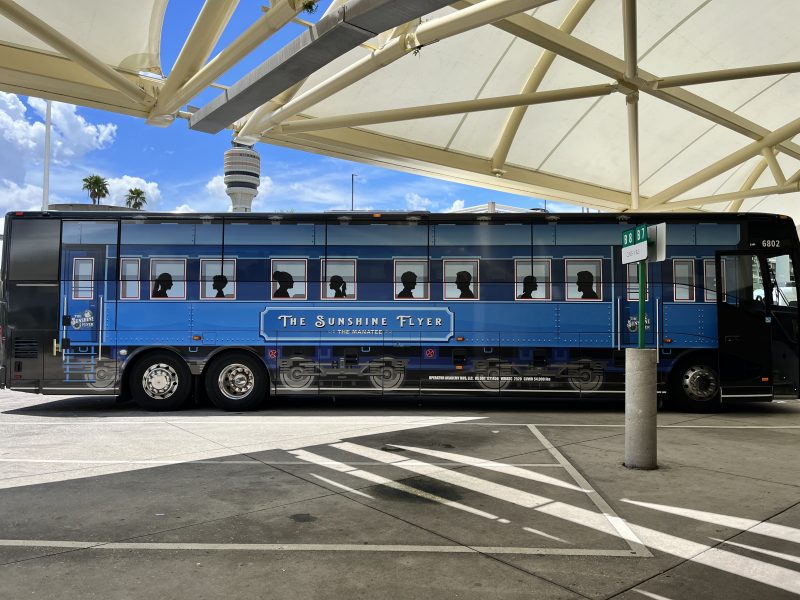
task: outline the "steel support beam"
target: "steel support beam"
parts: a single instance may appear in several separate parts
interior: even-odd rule
[[[172,114],[188,101],[202,91],[249,53],[279,30],[304,9],[301,0],[275,0],[270,9],[258,19],[246,30],[189,79],[168,101],[163,103],[160,107],[161,114]]]
[[[172,105],[177,91],[187,82],[189,78],[196,74],[207,60],[225,28],[240,0],[206,0],[183,47],[171,70],[152,110],[148,123],[152,125],[167,125],[175,119],[171,112],[165,112],[163,107]]]
[[[190,122],[191,128],[211,133],[215,133],[263,104],[265,99],[272,98],[324,66],[371,38],[387,30],[432,12],[447,5],[452,0],[405,0],[398,2],[391,0],[351,0],[337,11],[322,18],[315,26],[229,88],[227,92],[197,111]]]
[[[767,163],[764,158],[757,163],[741,187],[739,191],[747,191],[752,189],[758,179],[767,168]],[[738,212],[743,204],[744,198],[740,198],[732,201],[725,211],[726,212]]]
[[[290,121],[276,127],[274,131],[282,133],[295,133],[346,127],[352,127],[443,116],[557,102],[608,95],[619,90],[615,84],[601,84],[567,89],[453,102],[431,105],[329,117]]]
[[[741,201],[749,198],[779,194],[791,193],[800,191],[800,183],[796,183],[789,185],[779,185],[720,194],[709,196],[671,202],[658,207],[660,211],[666,211],[683,210],[687,208],[730,201],[732,200],[740,202],[739,208],[741,208]]]
[[[800,62],[790,62],[777,64],[748,67],[736,68],[665,77],[657,80],[653,85],[658,89],[677,87],[743,79],[750,78],[779,75],[800,72]]]
[[[491,160],[491,170],[496,175],[501,176],[512,144],[527,111],[527,106],[519,106],[512,110],[506,121]],[[556,53],[543,49],[523,88],[521,94],[530,94],[536,92],[556,58]],[[558,28],[565,33],[571,33],[592,5],[595,0],[578,0],[573,6]]]
[[[629,207],[629,196],[626,192],[510,165],[505,177],[499,178],[487,172],[485,159],[439,148],[428,146],[362,129],[351,129],[318,131],[301,134],[285,135],[272,131],[260,138],[264,142],[304,150],[345,159],[485,188],[551,200],[566,202],[607,211],[619,211]]]
[[[677,183],[654,195],[643,206],[650,209],[665,203],[679,195],[733,168],[751,158],[760,154],[764,148],[770,148],[783,141],[800,134],[800,117],[770,133],[760,140],[752,143],[732,153]]]
[[[251,120],[241,134],[243,136],[265,132],[372,73],[395,61],[418,48],[487,24],[500,19],[552,2],[554,0],[485,0],[478,5],[423,23],[417,28],[415,33],[391,40],[382,48],[359,60],[340,72],[296,97],[284,106],[268,115],[258,122]],[[447,0],[441,4],[450,4]]]
[[[777,161],[773,148],[764,148],[761,152],[775,180],[776,184],[781,185],[785,183],[786,179],[778,162]]]
[[[121,74],[49,25],[45,22],[12,0],[0,0],[0,13],[29,33],[81,66],[131,100],[140,104],[144,104],[152,98],[141,88]]]
[[[624,61],[598,48],[571,36],[554,27],[525,14],[518,14],[493,22],[494,26],[540,47],[551,51],[583,66],[615,80],[623,80],[625,71]],[[660,77],[639,68],[637,77],[632,83],[642,92],[709,120],[757,141],[769,134],[769,130],[735,113],[683,89],[658,89],[654,84]],[[784,139],[778,146],[779,151],[800,160],[800,145]],[[453,6],[469,6],[477,4],[480,0],[458,0]]]

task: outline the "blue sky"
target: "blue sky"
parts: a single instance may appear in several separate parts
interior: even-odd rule
[[[131,187],[140,187],[147,193],[149,210],[182,211],[227,211],[230,206],[222,181],[223,152],[230,147],[231,131],[212,135],[191,131],[183,119],[164,129],[146,125],[141,119],[82,107],[53,103],[53,159],[50,182],[52,202],[89,202],[80,182],[88,174],[98,174],[108,179],[112,195],[105,201],[122,205],[124,193]],[[300,213],[350,208],[351,174],[355,174],[356,209],[402,210],[406,209],[440,211],[492,201],[524,207],[543,207],[541,200],[486,190],[264,144],[255,145],[262,159],[262,184],[253,210],[273,211],[288,207]],[[34,209],[41,207],[45,104],[42,100],[0,92],[0,211]],[[202,5],[202,0],[169,1],[162,32],[161,67],[168,73]],[[254,51],[218,82],[230,85],[303,31],[299,25],[292,25]],[[260,16],[263,2],[242,0],[212,56]],[[220,93],[211,88],[190,102],[200,107]],[[315,15],[301,15],[310,20],[317,20],[331,0],[326,0]],[[577,209],[560,204],[560,209]]]

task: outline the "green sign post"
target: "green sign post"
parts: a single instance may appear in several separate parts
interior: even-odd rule
[[[624,265],[633,262],[638,262],[638,287],[639,291],[638,304],[638,348],[645,348],[645,309],[647,276],[646,272],[647,258],[648,228],[646,224],[639,224],[635,228],[623,231],[622,236],[622,261]]]

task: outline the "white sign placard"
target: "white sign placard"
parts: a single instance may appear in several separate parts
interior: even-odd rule
[[[647,259],[648,253],[647,240],[627,247],[622,248],[621,254],[622,258],[622,263],[625,264],[641,261]]]

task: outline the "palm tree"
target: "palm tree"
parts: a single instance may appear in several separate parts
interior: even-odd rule
[[[129,189],[125,198],[126,206],[131,209],[138,210],[142,209],[147,202],[144,191],[138,188]]]
[[[91,175],[82,179],[83,185],[82,189],[88,192],[89,196],[92,201],[92,204],[99,204],[99,200],[108,196],[109,192],[107,180],[98,175]]]

